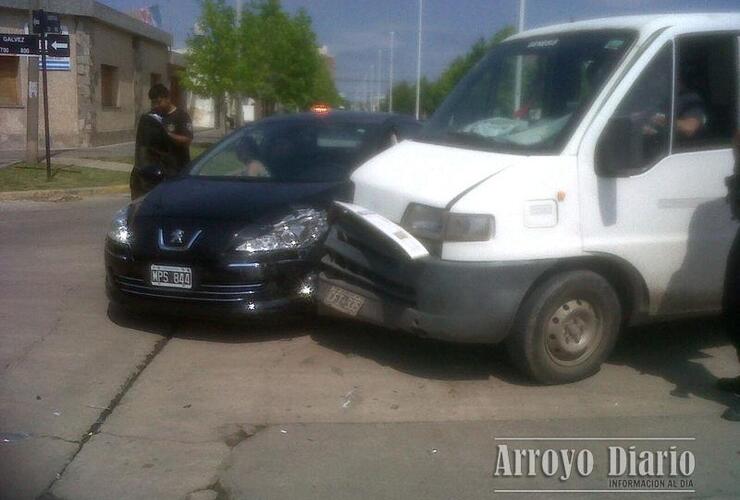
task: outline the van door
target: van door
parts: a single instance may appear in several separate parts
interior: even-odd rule
[[[726,261],[737,226],[732,220],[726,197],[725,179],[733,170],[732,136],[737,127],[738,65],[738,39],[736,34],[711,33],[680,36],[665,42],[642,69],[607,121],[601,120],[601,129],[587,132],[579,154],[581,191],[595,196],[580,196],[584,251],[612,254],[628,261],[641,273],[649,290],[651,314],[661,316],[677,314],[718,311],[720,307]]]

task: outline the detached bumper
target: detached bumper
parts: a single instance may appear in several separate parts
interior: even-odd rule
[[[354,237],[352,224],[333,227],[327,242],[327,254],[323,257],[319,283],[318,299],[320,311],[325,314],[348,315],[326,304],[326,299],[333,286],[363,297],[364,301],[355,318],[394,329],[404,330],[423,336],[456,342],[477,343],[498,343],[509,334],[517,312],[527,292],[535,282],[554,262],[549,260],[493,263],[452,262],[433,257],[412,260],[397,253],[390,252],[380,237]]]

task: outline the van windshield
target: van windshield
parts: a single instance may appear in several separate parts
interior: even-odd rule
[[[506,42],[495,47],[459,84],[429,121],[418,140],[485,150],[528,154],[557,152],[565,143],[581,117],[632,44],[635,38],[634,32],[616,31],[582,31]]]

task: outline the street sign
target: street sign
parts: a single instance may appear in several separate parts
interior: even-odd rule
[[[0,55],[17,56],[37,56],[41,54],[41,40],[39,35],[12,34],[6,33],[0,35]],[[53,34],[46,34],[46,42],[47,56],[57,58],[66,58],[70,57],[70,46],[69,35]]]
[[[70,57],[70,48],[69,35],[53,34],[46,34],[46,42],[47,56],[59,58],[64,57]]]
[[[29,35],[5,33],[0,33],[0,55],[13,56],[22,56],[39,55],[39,35]]]
[[[61,28],[59,14],[55,13],[46,12],[42,10],[33,10],[33,33],[39,34],[44,33],[61,33]]]

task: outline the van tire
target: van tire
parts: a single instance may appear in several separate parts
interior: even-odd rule
[[[611,352],[616,342],[622,321],[622,314],[620,301],[614,289],[606,279],[597,273],[586,270],[566,272],[555,276],[540,284],[525,300],[516,318],[513,330],[506,343],[509,354],[515,365],[533,380],[543,384],[561,384],[577,381],[595,374]]]

